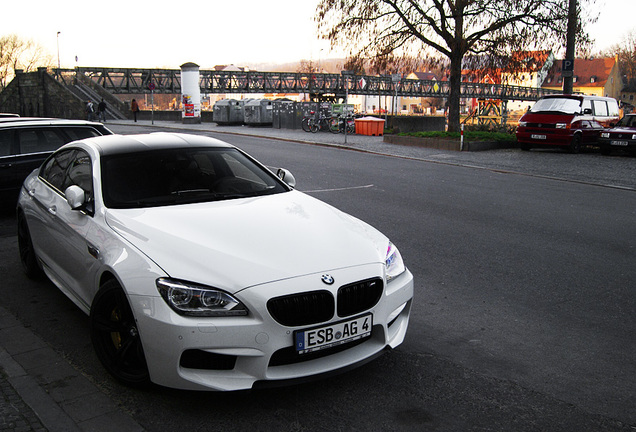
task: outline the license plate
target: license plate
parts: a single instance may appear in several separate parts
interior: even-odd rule
[[[295,348],[298,354],[305,354],[316,351],[321,350],[356,341],[370,336],[373,324],[373,315],[370,313],[348,320],[328,325],[294,332]]]
[[[532,134],[531,137],[533,139],[537,139],[544,140],[548,137],[546,135],[534,134]]]
[[[614,140],[610,141],[610,144],[616,146],[628,146],[628,142],[626,141],[617,141]]]

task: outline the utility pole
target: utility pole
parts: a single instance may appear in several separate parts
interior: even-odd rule
[[[58,68],[58,74],[61,67],[60,58],[59,41],[59,36],[61,32],[59,30],[57,33],[57,50]]]
[[[573,68],[575,56],[576,29],[577,21],[577,0],[569,0],[568,20],[566,42],[566,54],[564,62],[564,66],[568,64],[571,68],[562,67],[563,85],[563,94],[573,94]]]

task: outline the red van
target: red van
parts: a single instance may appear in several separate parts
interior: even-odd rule
[[[521,149],[528,150],[533,147],[556,146],[565,146],[573,153],[578,153],[583,145],[596,144],[601,132],[612,123],[616,123],[619,119],[619,106],[614,98],[584,95],[551,95],[540,98],[521,118],[516,133],[517,140]]]

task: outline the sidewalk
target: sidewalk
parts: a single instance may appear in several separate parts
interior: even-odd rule
[[[119,408],[93,384],[43,341],[17,320],[12,314],[0,306],[0,431],[96,432],[138,432],[144,430],[132,417]]]

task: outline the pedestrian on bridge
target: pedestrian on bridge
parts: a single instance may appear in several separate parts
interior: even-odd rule
[[[88,100],[86,106],[87,121],[93,121],[94,119],[94,113],[95,111],[94,106],[91,100]]]
[[[103,98],[102,98],[100,103],[98,105],[97,109],[98,115],[98,119],[103,122],[105,123],[106,121],[105,115],[106,109],[106,104]]]
[[[133,114],[134,122],[137,122],[137,114],[139,111],[139,106],[136,100],[137,99],[132,99],[131,106],[131,110]]]

